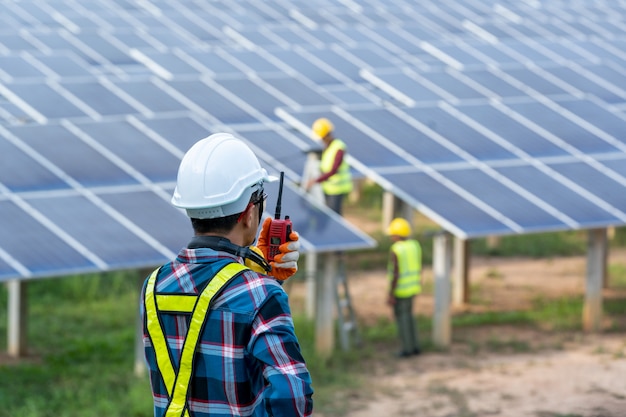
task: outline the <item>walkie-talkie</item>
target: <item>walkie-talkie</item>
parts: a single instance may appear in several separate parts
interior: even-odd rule
[[[269,238],[269,257],[268,261],[273,261],[275,256],[280,253],[279,248],[280,245],[288,241],[292,230],[292,223],[288,216],[281,220],[281,209],[282,195],[284,176],[284,172],[280,172],[280,177],[279,187],[275,215],[270,225]]]

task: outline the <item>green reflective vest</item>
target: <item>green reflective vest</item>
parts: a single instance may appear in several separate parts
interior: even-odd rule
[[[394,292],[394,296],[400,298],[405,298],[413,296],[421,292],[421,247],[418,241],[413,239],[407,239],[393,243],[390,250],[396,255],[398,267],[398,281]],[[394,276],[394,266],[392,262],[389,262],[388,271],[389,282],[392,283]]]
[[[353,187],[352,179],[348,163],[347,163],[345,157],[344,158],[336,173],[321,184],[325,194],[330,195],[346,194],[351,192]],[[320,170],[322,174],[330,172],[334,164],[336,155],[339,150],[343,150],[345,156],[346,146],[344,142],[339,139],[333,139],[327,148],[322,153],[320,164]]]

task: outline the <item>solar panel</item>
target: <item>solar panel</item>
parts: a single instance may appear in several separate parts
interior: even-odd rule
[[[20,140],[33,158],[37,158],[37,163],[44,163],[47,168],[63,178],[66,176],[86,187],[114,184],[129,184],[138,182],[132,176],[117,166],[96,149],[91,146],[64,126],[51,124],[49,125],[34,125],[6,128],[9,132]],[[29,166],[23,166],[17,171],[22,172],[29,169]]]
[[[0,93],[9,99],[15,106],[20,108],[21,112],[18,116],[24,120],[31,119],[43,123],[48,119],[53,119],[83,117],[88,117],[89,108],[81,104],[72,102],[71,99],[64,96],[57,91],[58,84],[50,81],[45,83],[41,82],[25,83],[13,83],[10,85],[4,85],[0,84]]]
[[[44,78],[44,73],[32,65],[21,56],[0,56],[0,76],[5,82],[17,78],[23,79],[34,78]]]
[[[3,3],[0,20],[9,30],[0,33],[0,153],[11,156],[0,167],[0,211],[33,226],[33,235],[49,238],[52,257],[30,263],[27,238],[13,242],[3,233],[0,243],[0,278],[157,264],[186,243],[191,231],[185,215],[169,204],[178,161],[194,142],[216,131],[230,131],[250,142],[268,169],[287,172],[286,206],[310,250],[368,247],[373,241],[324,208],[317,205],[297,188],[308,150],[317,144],[309,138],[309,127],[316,117],[331,117],[339,137],[347,143],[351,165],[363,175],[370,176],[460,237],[599,227],[624,223],[625,148],[624,81],[626,75],[621,4],[553,1],[491,3],[479,1],[382,2],[285,1],[137,2],[103,1],[92,3],[27,1]],[[114,227],[98,226],[109,239],[124,238],[122,246],[110,248],[103,242],[91,240],[73,219],[114,218]]]
[[[26,55],[32,63],[31,65],[35,65],[43,70],[47,76],[57,76],[60,78],[71,78],[88,77],[93,74],[89,67],[76,56],[74,54],[59,52],[58,54],[52,55],[39,54],[33,55]]]

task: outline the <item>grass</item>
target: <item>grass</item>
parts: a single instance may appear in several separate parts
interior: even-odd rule
[[[148,417],[153,414],[148,378],[134,376],[134,339],[138,300],[138,276],[132,272],[122,273],[72,277],[29,282],[28,340],[31,352],[27,358],[16,364],[0,365],[0,417],[97,417],[105,415],[112,417]],[[361,329],[362,347],[346,352],[338,349],[327,361],[317,357],[314,348],[315,324],[301,317],[294,317],[297,332],[314,381],[316,409],[329,415],[343,415],[347,406],[343,393],[357,390],[364,384],[362,364],[378,358],[382,352],[391,352],[396,343],[395,325],[388,319],[381,319],[373,325]],[[483,326],[511,325],[563,331],[580,329],[582,297],[555,300],[537,299],[532,310],[495,313],[470,313],[455,315],[452,322],[455,331]],[[481,341],[467,341],[470,351],[524,353],[534,348],[522,339],[497,337],[493,335]],[[432,323],[430,317],[417,316],[423,351],[436,351],[431,339]],[[622,298],[606,301],[605,315],[623,318],[626,314],[626,304]],[[0,343],[6,344],[6,288],[0,286]],[[624,331],[624,327],[623,323],[614,330]],[[465,342],[457,337],[456,342]]]
[[[28,282],[28,336],[29,356],[19,364],[0,366],[0,417],[50,417],[151,416],[151,397],[147,378],[138,378],[133,374],[135,329],[138,307],[137,274],[121,273],[94,275]],[[6,290],[3,285],[0,300],[0,335],[2,343],[6,345]]]

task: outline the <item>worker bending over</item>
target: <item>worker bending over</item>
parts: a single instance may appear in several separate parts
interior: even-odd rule
[[[342,203],[346,196],[352,191],[353,187],[352,178],[349,166],[346,160],[347,146],[342,140],[334,137],[334,125],[326,118],[319,118],[312,124],[312,130],[317,137],[322,140],[324,147],[321,157],[320,166],[321,175],[319,177],[309,180],[305,187],[307,191],[316,183],[320,183],[325,196],[326,205],[336,212],[342,215]]]

